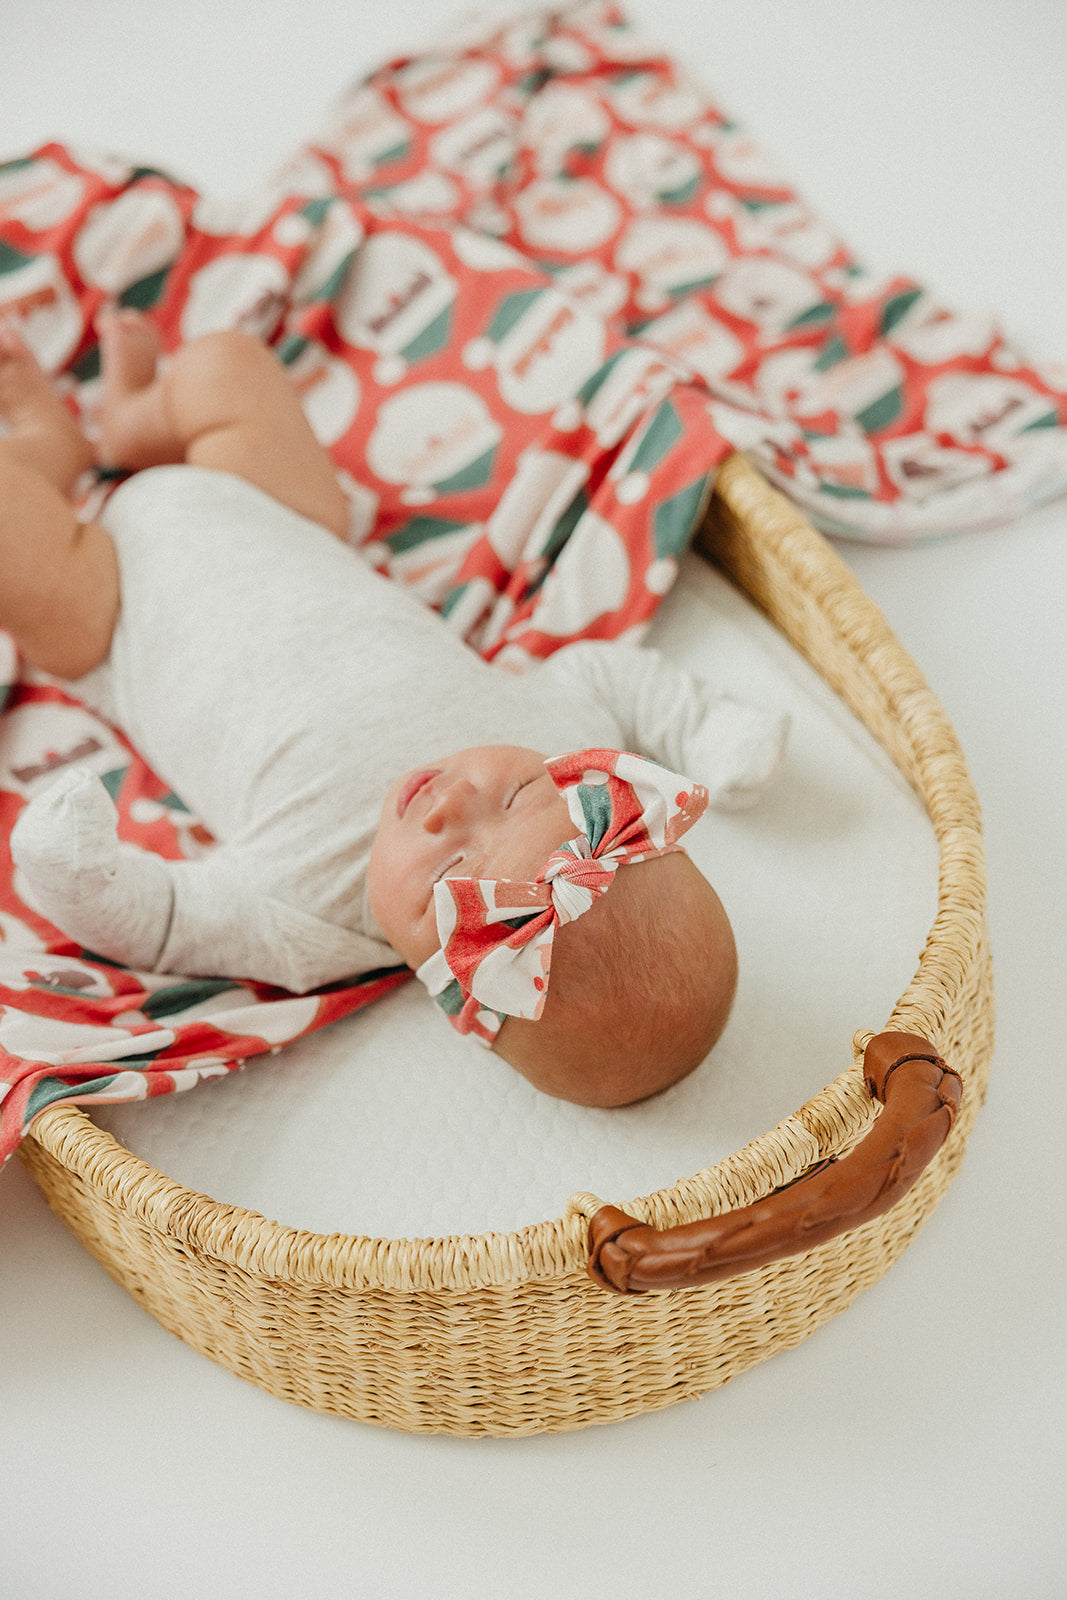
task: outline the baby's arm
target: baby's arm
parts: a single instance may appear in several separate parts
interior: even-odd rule
[[[197,862],[172,862],[117,839],[115,807],[98,777],[84,769],[73,768],[23,810],[10,839],[13,858],[22,875],[22,890],[29,904],[85,948],[139,970],[253,979],[301,993],[367,968],[367,942],[363,937],[307,914],[257,889],[247,863],[220,847]]]
[[[624,745],[708,786],[712,805],[725,809],[738,809],[752,804],[780,767],[789,718],[748,704],[722,693],[697,676],[676,666],[656,650],[620,644],[586,641],[562,648],[539,669],[578,696],[593,697],[607,708],[621,728]]]

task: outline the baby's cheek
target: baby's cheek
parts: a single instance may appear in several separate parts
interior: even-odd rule
[[[396,852],[388,840],[379,832],[372,845],[367,870],[367,892],[370,908],[383,930],[394,920],[398,897],[396,878]]]

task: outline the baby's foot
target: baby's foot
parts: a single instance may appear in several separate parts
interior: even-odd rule
[[[0,418],[5,426],[5,445],[9,452],[44,475],[63,495],[69,494],[79,476],[93,463],[91,446],[12,321],[0,317]]]
[[[98,456],[103,465],[133,470],[181,458],[176,449],[158,373],[161,345],[155,326],[139,312],[129,309],[107,308],[98,313],[97,324],[101,356],[102,396],[98,418]]]

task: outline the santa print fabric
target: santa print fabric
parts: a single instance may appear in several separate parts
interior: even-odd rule
[[[987,318],[951,314],[909,278],[874,281],[771,166],[756,142],[721,113],[679,67],[636,35],[616,6],[594,3],[484,27],[388,65],[355,87],[274,184],[242,204],[214,202],[164,174],[50,145],[0,168],[0,312],[11,314],[91,431],[99,381],[94,315],[107,300],[147,310],[169,349],[215,328],[242,327],[270,343],[286,365],[350,498],[352,541],[377,568],[408,587],[486,657],[517,667],[574,639],[639,634],[668,588],[723,457],[741,447],[827,531],[893,542],[991,524],[1067,487],[1067,371],[1020,361]],[[123,1099],[182,1089],[352,1010],[403,978],[392,972],[298,1000],[259,985],[211,984],[130,973],[79,951],[21,904],[9,870],[0,893],[0,1160],[11,1152],[37,1110],[57,1099]],[[5,839],[21,805],[69,761],[94,766],[115,794],[124,837],[173,857],[210,847],[201,827],[114,732],[54,688],[15,671],[0,737],[0,801]],[[109,489],[104,483],[86,493],[90,513]]]

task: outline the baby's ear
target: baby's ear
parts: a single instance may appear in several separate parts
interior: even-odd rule
[[[765,710],[724,696],[711,707],[686,750],[687,762],[692,776],[705,784],[709,791],[709,803],[720,810],[741,810],[753,805],[773,780],[782,766],[790,722],[788,714]]]

